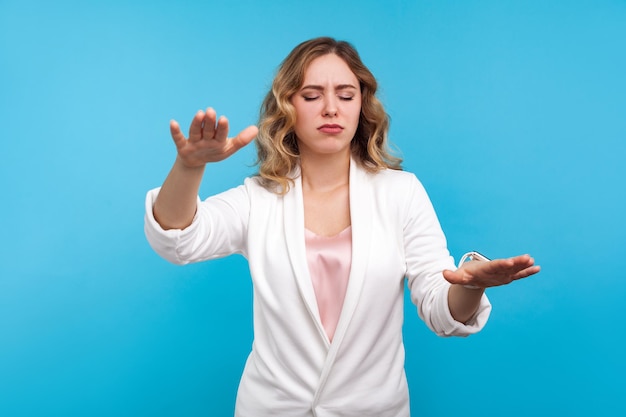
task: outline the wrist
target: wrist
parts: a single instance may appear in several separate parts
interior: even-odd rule
[[[463,286],[463,288],[471,290],[485,290],[485,288],[474,285],[466,284],[461,286]]]
[[[179,168],[178,169],[182,171],[193,172],[197,173],[198,172],[202,173],[205,169],[206,163],[197,163],[195,164],[189,161],[186,161],[178,154],[175,161],[175,165]]]

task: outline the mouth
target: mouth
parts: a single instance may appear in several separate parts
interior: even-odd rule
[[[341,125],[335,124],[325,124],[318,127],[318,130],[324,133],[328,133],[332,134],[335,133],[340,133],[343,131],[343,127]]]

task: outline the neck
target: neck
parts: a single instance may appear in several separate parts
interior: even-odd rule
[[[350,161],[350,153],[338,155],[301,155],[302,184],[305,189],[316,191],[329,191],[341,186],[347,185],[349,181]]]

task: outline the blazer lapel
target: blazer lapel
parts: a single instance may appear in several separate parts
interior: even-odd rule
[[[337,354],[353,316],[359,300],[365,277],[368,264],[368,256],[371,239],[372,200],[367,178],[368,173],[352,159],[350,167],[350,209],[352,229],[352,255],[351,268],[348,285],[339,321],[321,375],[315,398],[316,401],[322,391]]]
[[[350,210],[352,230],[352,253],[351,268],[348,285],[340,318],[333,340],[333,345],[340,345],[353,315],[359,300],[366,273],[371,235],[371,225],[372,213],[371,200],[371,190],[368,186],[367,173],[357,162],[351,159],[350,172]]]
[[[313,285],[310,276],[307,261],[304,228],[304,209],[301,177],[299,174],[295,179],[292,187],[288,193],[283,197],[284,219],[284,234],[291,263],[295,278],[300,294],[309,313],[315,323],[322,337],[328,345],[329,342],[322,324]]]

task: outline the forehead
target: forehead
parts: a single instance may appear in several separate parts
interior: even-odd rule
[[[305,72],[304,81],[304,85],[313,84],[317,85],[332,84],[351,84],[358,85],[358,79],[344,60],[335,54],[327,54],[316,58],[310,63]]]

